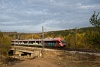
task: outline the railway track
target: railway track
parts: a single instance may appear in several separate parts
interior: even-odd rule
[[[100,50],[92,49],[84,49],[86,48],[80,49],[78,48],[74,49],[76,48],[72,48],[60,47],[33,47],[34,48],[44,49],[42,48],[51,49],[58,50],[71,51],[78,51],[85,52],[96,53],[100,53]],[[33,48],[31,47],[33,46],[13,46],[16,47],[25,47],[30,48],[28,47]]]
[[[21,46],[14,46],[15,48],[19,48],[20,47],[21,48],[33,50],[35,49],[39,50],[37,49],[41,50],[44,49],[46,51],[62,51],[76,53],[86,54],[93,55],[100,56],[100,50],[87,49],[81,49],[69,48],[65,48],[61,47],[57,48],[51,47],[43,47],[45,48],[39,47],[33,47]]]
[[[79,51],[83,52],[96,53],[100,53],[100,50],[90,49],[81,49],[69,48],[64,48],[64,50],[71,51]]]
[[[57,48],[53,47],[44,47],[46,48],[59,50],[70,51],[78,51],[83,52],[96,53],[100,53],[100,50],[92,49],[80,49],[76,48],[75,50],[75,48],[71,48],[61,47],[58,48],[57,46]]]
[[[60,48],[57,48],[57,50],[63,50],[65,52],[73,54],[78,54],[91,55],[96,56],[100,56],[100,50],[95,50],[91,49],[93,50],[89,49],[81,49],[69,48],[62,48],[64,49]]]

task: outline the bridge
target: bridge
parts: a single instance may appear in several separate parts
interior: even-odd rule
[[[42,54],[43,48],[33,47],[21,46],[11,46],[10,52],[12,52],[14,57],[22,57],[23,56],[28,58],[32,58],[37,56],[38,57],[42,56]]]
[[[50,49],[44,48],[46,49],[43,48],[35,47],[21,46],[12,46],[10,50],[11,52],[12,50],[13,56],[13,57],[18,58],[22,57],[27,58],[41,57],[43,56],[44,51],[49,51],[62,52],[62,50]],[[88,54],[89,55],[100,56],[100,53],[92,53],[88,52],[76,51],[70,51],[66,50],[63,52],[73,54],[79,53],[80,54],[86,54],[84,55]]]

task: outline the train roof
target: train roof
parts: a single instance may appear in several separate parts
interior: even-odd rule
[[[25,40],[21,40],[15,39],[17,40],[11,40],[14,41],[43,41],[41,40],[46,41],[53,41],[60,40],[64,40],[61,38],[46,38],[44,39],[31,39]]]

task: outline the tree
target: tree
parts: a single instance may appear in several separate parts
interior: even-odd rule
[[[92,25],[96,27],[100,27],[100,20],[99,11],[97,15],[95,11],[94,12],[94,13],[91,17],[90,20],[89,20]]]
[[[0,32],[0,61],[6,62],[6,60],[5,59],[9,57],[8,55],[9,49],[10,51],[11,42],[11,38],[6,36],[5,35],[4,37],[2,32]]]
[[[92,35],[93,34],[88,34],[91,35],[91,38],[88,39],[91,40],[90,42],[92,45],[98,47],[96,48],[100,48],[100,16],[98,11],[98,14],[96,14],[95,10],[94,13],[90,18],[89,20],[91,24],[97,28],[97,31],[93,31],[96,32]]]
[[[73,48],[75,48],[75,38],[73,34],[68,34],[68,36],[66,38],[68,46],[68,47]]]
[[[0,37],[3,37],[3,33],[1,31],[0,33]]]

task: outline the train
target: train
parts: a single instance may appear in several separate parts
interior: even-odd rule
[[[24,40],[20,40],[16,39],[11,41],[11,45],[22,46],[37,46],[44,47],[42,46],[47,47],[66,47],[67,45],[66,41],[64,39],[60,38],[46,38],[44,39],[32,39]]]

